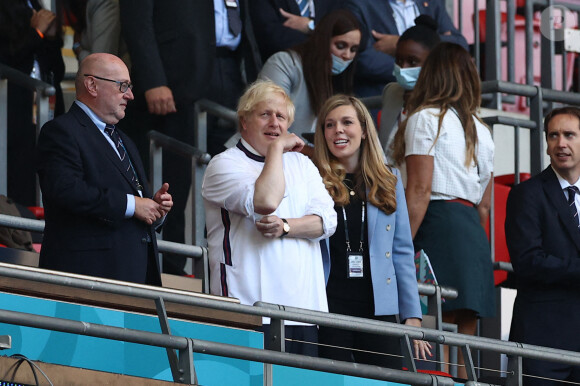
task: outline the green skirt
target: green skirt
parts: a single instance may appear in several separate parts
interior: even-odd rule
[[[452,287],[458,290],[458,298],[453,300],[446,299],[442,307],[443,311],[449,311],[461,309],[467,309],[475,311],[481,317],[493,317],[495,313],[495,297],[493,271],[489,244],[486,234],[479,221],[479,215],[476,209],[457,202],[449,202],[442,200],[437,200],[430,202],[424,219],[414,240],[415,251],[423,249],[431,261],[437,281],[440,285]]]

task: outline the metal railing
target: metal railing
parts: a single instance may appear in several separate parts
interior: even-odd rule
[[[160,240],[157,242],[159,252],[164,253],[172,253],[203,261],[204,272],[202,278],[202,285],[204,293],[209,293],[209,270],[207,248],[194,245],[189,245],[166,241]],[[45,224],[44,220],[36,220],[0,214],[0,226],[39,233],[43,233]]]
[[[189,200],[191,203],[191,212],[186,215],[186,219],[191,225],[193,237],[192,245],[205,245],[205,238],[204,234],[205,222],[205,215],[203,201],[201,194],[201,187],[206,167],[209,162],[211,157],[206,152],[168,136],[155,131],[149,131],[148,136],[150,143],[150,181],[153,186],[157,187],[162,185],[162,160],[163,151],[169,151],[184,158],[190,159],[192,172],[191,181],[191,186],[189,190]]]
[[[541,21],[542,27],[540,39],[540,50],[541,66],[540,70],[541,86],[545,89],[557,89],[554,60],[557,55],[562,56],[562,84],[558,87],[566,91],[569,53],[564,49],[562,42],[556,39],[554,25],[551,21],[551,13],[555,9],[559,9],[561,13],[565,9],[575,13],[580,16],[580,6],[577,2],[569,1],[537,0],[527,0],[523,9],[525,24],[525,83],[531,86],[535,85],[534,72],[534,43],[535,15],[537,11],[545,11],[549,13],[541,17],[550,19]],[[485,80],[502,80],[502,63],[506,63],[508,82],[518,82],[515,78],[516,58],[515,48],[516,40],[516,0],[486,0],[486,33],[485,56]],[[481,70],[480,54],[481,50],[479,6],[479,0],[474,0],[474,55],[477,67]],[[489,107],[501,109],[503,102],[513,103],[516,99],[511,96],[494,93]],[[501,34],[502,21],[501,1],[505,1],[506,27],[507,40],[502,43]],[[502,56],[502,49],[505,45],[508,56],[504,62]],[[462,2],[459,0],[460,16],[462,15]],[[564,23],[561,32],[566,28],[565,18],[561,18]],[[464,24],[460,23],[460,32]]]
[[[55,95],[56,91],[52,85],[33,78],[15,69],[0,63],[0,194],[7,195],[7,169],[8,163],[7,154],[8,142],[7,144],[8,90],[8,83],[20,86],[36,92],[36,119],[37,137],[43,124],[47,122],[50,116],[49,105],[49,97]],[[37,204],[40,204],[40,190],[37,183],[36,196]]]
[[[477,377],[469,349],[485,350],[508,354],[509,362],[506,384],[510,386],[522,384],[521,358],[545,360],[576,365],[580,365],[580,353],[498,340],[464,335],[456,333],[420,328],[341,315],[263,303],[250,306],[221,301],[213,298],[179,294],[147,286],[103,280],[82,279],[65,274],[57,274],[29,267],[21,267],[0,263],[0,276],[63,285],[143,298],[159,302],[171,302],[225,311],[271,318],[274,323],[282,326],[285,320],[398,337],[406,344],[403,352],[404,362],[414,369],[410,341],[414,339],[426,340],[463,348],[468,377],[468,384],[475,384]],[[0,311],[0,322],[65,332],[150,345],[179,350],[175,372],[175,382],[195,382],[195,372],[192,352],[196,352],[308,369],[417,385],[452,385],[453,381],[448,378],[419,373],[337,361],[212,342],[163,334],[100,325],[11,311]]]

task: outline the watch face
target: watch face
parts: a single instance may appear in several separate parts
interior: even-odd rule
[[[284,232],[287,233],[290,231],[290,227],[288,223],[286,222],[284,222],[283,227]]]

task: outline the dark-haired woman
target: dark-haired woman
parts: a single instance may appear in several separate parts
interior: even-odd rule
[[[314,131],[317,115],[323,103],[331,96],[338,93],[352,94],[353,85],[354,62],[360,44],[361,34],[358,22],[352,13],[346,10],[336,10],[323,17],[313,33],[305,43],[296,47],[292,50],[279,52],[270,57],[261,70],[258,78],[271,80],[283,88],[290,96],[296,107],[296,114],[294,123],[289,131],[299,134]]]
[[[480,105],[481,95],[479,75],[468,52],[460,46],[452,43],[440,43],[430,54],[423,65],[416,85],[407,103],[408,116],[395,135],[394,157],[397,162],[406,164],[407,176],[406,194],[415,250],[423,249],[430,259],[439,284],[457,288],[459,295],[456,299],[446,301],[443,305],[443,321],[457,325],[459,333],[474,335],[476,331],[477,317],[489,317],[495,315],[494,286],[489,244],[484,229],[490,211],[494,145],[490,131],[480,120],[477,114]],[[457,371],[460,377],[465,378],[465,369],[461,366]],[[464,356],[459,356],[460,364]]]
[[[417,81],[422,65],[431,51],[440,41],[437,22],[428,15],[420,15],[415,20],[415,25],[404,32],[398,40],[395,53],[395,64],[393,74],[397,81],[386,85],[383,91],[381,117],[379,131],[379,139],[387,157],[391,161],[392,144],[399,125],[406,117],[406,110],[404,106]]]

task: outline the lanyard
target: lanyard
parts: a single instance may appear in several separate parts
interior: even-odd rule
[[[360,243],[359,250],[361,252],[363,252],[363,238],[364,234],[365,214],[365,202],[363,199],[362,204],[361,229]],[[350,243],[348,231],[347,218],[346,212],[343,205],[342,209],[344,221],[345,236],[347,249],[347,252],[351,252],[351,248]]]

